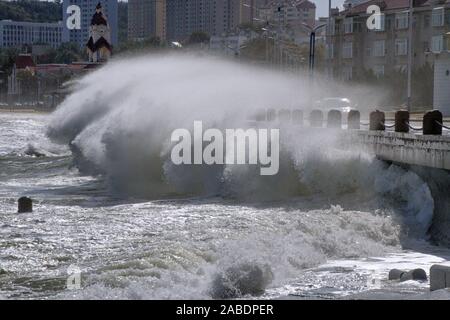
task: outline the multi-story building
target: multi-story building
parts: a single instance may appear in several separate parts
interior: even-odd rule
[[[78,44],[82,47],[85,46],[89,38],[89,31],[92,16],[95,12],[97,4],[100,2],[102,6],[103,14],[107,17],[111,35],[111,42],[113,46],[118,44],[118,7],[117,0],[63,0],[63,23],[62,42],[73,42]],[[80,14],[81,24],[79,29],[68,29],[67,22],[68,18],[74,13],[67,8],[73,5],[80,7]]]
[[[184,0],[166,0],[166,12],[167,34],[167,39],[180,41],[185,39],[194,32],[199,31],[205,32],[212,36],[220,36],[230,32],[234,33],[238,26],[247,23],[252,23],[256,15],[256,9],[260,0],[192,0],[188,1]]]
[[[257,11],[259,20],[271,22],[274,24],[280,24],[285,27],[289,27],[293,29],[300,29],[304,23],[310,26],[315,26],[316,8],[314,3],[308,0],[297,0],[293,1],[285,0],[280,1],[271,1],[259,6]]]
[[[186,39],[194,32],[204,32],[212,36],[220,36],[230,33],[235,33],[239,25],[253,22],[256,16],[258,6],[267,2],[267,0],[156,0],[129,0],[128,15],[128,38],[131,40],[140,40],[156,36],[164,40],[165,39],[172,41],[182,41]]]
[[[225,17],[228,13],[228,0],[219,1],[217,0],[193,0],[189,1],[181,0],[167,0],[167,6],[166,10],[167,14],[167,36],[169,40],[174,40],[181,41],[186,39],[194,32],[204,32],[210,35],[214,35],[218,34],[228,26],[224,23]]]
[[[21,22],[7,20],[0,20],[0,47],[19,47],[24,45],[43,44],[56,48],[60,46],[62,39],[62,31],[63,27],[62,22],[52,23]]]
[[[212,36],[210,39],[210,45],[209,49],[214,52],[219,53],[224,53],[228,55],[239,55],[242,47],[249,38],[245,35],[228,35],[226,36]]]
[[[154,37],[158,37],[162,40],[166,40],[166,2],[171,0],[128,0],[128,39],[132,41],[138,41]]]
[[[372,0],[361,4],[349,7],[343,11],[335,14],[332,18],[328,51],[328,56],[332,73],[336,78],[350,79],[371,70],[379,76],[393,70],[406,70],[408,63],[409,0]],[[450,0],[415,0],[413,15],[413,68],[417,68],[427,63],[433,64],[436,54],[450,50],[449,36],[450,26]],[[380,25],[374,29],[368,29],[367,22],[369,16],[366,12],[369,5],[377,5],[381,8]]]
[[[349,8],[363,3],[366,2],[371,1],[369,0],[345,0],[343,5],[345,9],[346,8]]]

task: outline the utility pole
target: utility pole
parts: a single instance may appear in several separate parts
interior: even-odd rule
[[[407,83],[407,110],[410,112],[412,108],[412,75],[413,53],[413,44],[412,46],[413,38],[413,6],[414,0],[409,0],[410,4],[409,13],[409,25],[408,48],[408,59],[407,78],[408,76]]]
[[[328,13],[328,19],[327,23],[328,23],[326,34],[327,50],[327,69],[328,75],[331,79],[332,75],[332,67],[330,51],[332,43],[331,38],[331,33],[332,35],[331,28],[331,0],[329,0]]]

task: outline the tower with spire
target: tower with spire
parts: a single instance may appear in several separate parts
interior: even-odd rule
[[[96,5],[96,11],[92,17],[91,21],[91,25],[89,31],[89,39],[86,46],[89,57],[89,62],[102,62],[107,60],[110,58],[112,51],[110,29],[108,24],[107,17],[103,14],[102,10],[102,6],[100,2]]]

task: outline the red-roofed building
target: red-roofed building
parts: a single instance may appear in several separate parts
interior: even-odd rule
[[[18,55],[15,61],[15,67],[18,69],[24,69],[29,68],[31,69],[35,67],[35,64],[31,55],[29,54],[22,54]]]

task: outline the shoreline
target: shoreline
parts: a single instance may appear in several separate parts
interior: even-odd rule
[[[54,110],[37,109],[27,108],[20,109],[14,108],[0,108],[0,113],[10,113],[15,114],[13,113],[20,114],[51,114]]]

